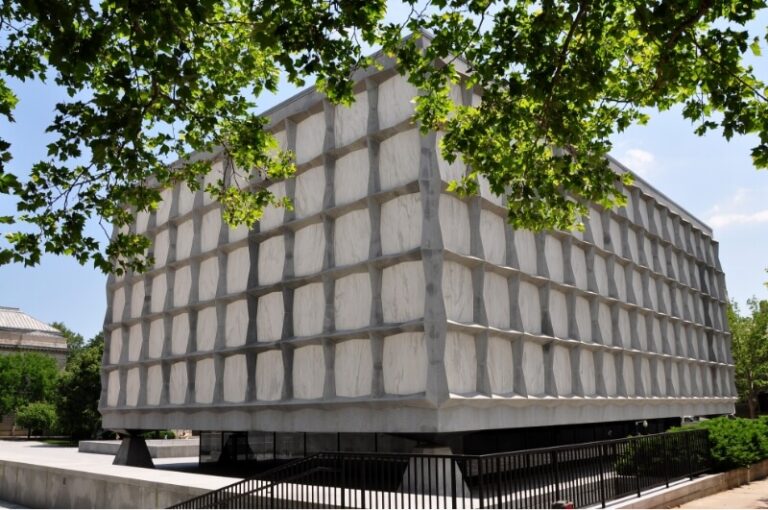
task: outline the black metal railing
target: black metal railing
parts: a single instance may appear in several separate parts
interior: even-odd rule
[[[706,430],[692,430],[551,448],[481,455],[392,454],[335,452],[321,453],[292,462],[172,507],[187,509],[212,508],[552,508],[556,501],[570,501],[577,507],[594,506],[627,496],[706,472],[710,466],[708,436]]]

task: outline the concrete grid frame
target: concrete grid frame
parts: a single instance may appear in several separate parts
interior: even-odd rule
[[[732,412],[736,394],[725,313],[725,283],[710,229],[638,177],[627,190],[628,205],[615,211],[592,207],[584,232],[517,232],[507,226],[504,204],[481,179],[480,196],[462,200],[446,191],[447,183],[466,172],[460,161],[450,164],[439,155],[440,132],[422,136],[411,119],[416,90],[394,72],[393,63],[383,58],[384,70],[362,70],[357,74],[356,101],[350,108],[334,106],[311,88],[271,110],[269,127],[284,148],[295,151],[298,171],[294,180],[240,184],[265,187],[294,201],[294,210],[269,208],[254,229],[231,229],[222,221],[219,206],[201,191],[191,192],[184,184],[165,191],[158,211],[139,214],[131,230],[151,237],[156,267],[144,274],[109,277],[101,408],[106,429],[260,430],[290,432],[445,432],[630,420]],[[214,170],[208,180],[239,178],[221,154],[211,154]],[[478,104],[480,93],[455,86],[452,97],[459,104]],[[611,159],[617,172],[629,171]]]

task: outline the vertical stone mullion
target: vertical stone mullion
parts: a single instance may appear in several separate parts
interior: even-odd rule
[[[606,397],[607,395],[606,382],[605,384],[604,360],[605,352],[602,350],[593,351],[594,366],[595,368],[594,372],[595,382],[595,395]],[[615,374],[613,374],[614,378]]]
[[[488,356],[488,321],[484,297],[485,269],[485,262],[472,269],[474,322],[485,327],[484,331],[475,336],[476,364],[476,392],[486,395],[491,395],[490,379],[487,362]],[[473,197],[469,202],[470,250],[470,254],[478,259],[485,260],[484,249],[480,233],[481,213],[481,197]]]
[[[554,372],[554,346],[553,342],[549,342],[543,345],[545,390],[546,395],[553,397],[558,397],[559,395]]]
[[[293,400],[293,346],[284,342],[280,342],[280,346],[283,360],[284,376],[281,400]],[[284,317],[282,340],[294,337],[293,325],[294,309],[293,305],[294,289],[283,287]],[[295,232],[291,229],[284,229],[285,258],[283,282],[294,277],[294,246]],[[285,120],[288,150],[296,152],[296,124],[290,120]],[[288,179],[285,183],[285,194],[291,201],[295,201],[295,179]],[[286,209],[284,213],[283,224],[292,221],[295,217],[295,211]]]
[[[597,343],[605,344],[605,337],[600,326],[599,317],[599,311],[600,299],[597,295],[589,296],[590,316],[592,335],[592,340]]]
[[[584,386],[581,377],[581,367],[583,352],[583,346],[574,347],[569,349],[569,354],[571,374],[571,393],[575,396],[584,396]],[[593,377],[592,373],[587,376]]]
[[[574,237],[568,236],[562,240],[564,273],[564,283],[575,286],[576,284],[575,276],[573,270],[572,254],[573,238]]]
[[[528,396],[528,394],[524,375],[524,365],[523,361],[524,357],[524,339],[521,337],[517,337],[513,342],[512,346],[514,367],[513,372],[513,385],[515,394],[523,396]]]
[[[523,325],[519,303],[519,297],[520,277],[518,274],[514,274],[507,279],[508,283],[509,300],[510,308],[509,312],[510,314],[510,329],[518,331],[523,331]]]
[[[623,374],[623,365],[625,361],[625,355],[621,352],[615,352],[614,357],[615,373],[614,375],[616,379],[616,392],[617,396],[623,397],[627,397],[628,393],[626,385]]]
[[[327,210],[335,205],[334,183],[335,179],[335,159],[327,154],[336,148],[335,135],[335,106],[327,100],[323,102],[326,128],[324,140],[324,166],[325,186],[323,200],[323,209]],[[331,399],[336,396],[335,379],[335,343],[325,337],[321,339],[325,365],[325,376],[323,390],[323,399]],[[325,311],[323,325],[323,331],[326,335],[335,331],[335,278],[325,271],[322,280],[325,299]],[[323,256],[323,271],[329,270],[335,266],[334,253],[334,218],[322,213],[325,241],[325,252]]]

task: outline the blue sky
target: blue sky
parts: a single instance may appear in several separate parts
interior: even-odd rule
[[[720,259],[725,272],[729,295],[743,306],[749,296],[768,299],[768,290],[764,285],[768,275],[764,270],[768,265],[768,171],[756,171],[748,154],[755,138],[739,137],[728,142],[715,132],[703,137],[694,136],[690,123],[684,120],[678,110],[653,114],[648,125],[634,127],[615,137],[613,155],[683,207],[713,228],[715,239],[720,243]],[[17,264],[0,266],[0,305],[18,307],[45,322],[60,321],[89,338],[101,330],[106,307],[105,294],[106,276],[89,266],[81,266],[71,258],[47,255],[34,269]],[[15,156],[10,168],[20,173],[45,155],[45,145],[51,140],[43,131],[52,118],[54,103],[65,98],[62,92],[51,86],[33,82],[12,84],[20,99],[16,115],[17,122],[12,125],[0,124],[0,136],[12,143]],[[286,84],[277,95],[261,97],[260,108],[266,109],[295,94],[299,90]],[[14,208],[8,197],[0,196],[0,215],[12,213]]]

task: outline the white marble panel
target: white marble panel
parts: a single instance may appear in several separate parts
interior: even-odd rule
[[[135,220],[136,233],[139,234],[146,232],[148,225],[150,214],[148,211],[142,211],[144,210],[136,212],[136,222]]]
[[[469,210],[467,204],[453,196],[449,194],[441,194],[439,201],[439,219],[444,249],[458,253],[468,255],[470,254],[470,241]]]
[[[160,200],[156,212],[156,225],[159,226],[165,223],[167,223],[169,218],[173,200],[173,189],[167,188],[160,191]]]
[[[680,275],[679,258],[675,251],[671,251],[670,254],[671,270],[672,268],[671,274],[667,274],[672,278],[680,281],[684,281],[684,275]]]
[[[479,193],[481,197],[491,203],[502,207],[506,207],[506,196],[502,195],[498,195],[495,191],[491,189],[490,183],[486,177],[480,174],[478,178],[479,188]]]
[[[379,124],[382,129],[390,127],[407,120],[411,119],[413,114],[415,105],[414,100],[418,94],[418,90],[403,77],[396,75],[380,84],[378,88],[378,108]]]
[[[294,293],[293,316],[294,336],[305,336],[318,335],[322,333],[326,306],[323,284],[318,282],[305,285],[296,289]]]
[[[225,324],[225,342],[226,346],[231,347],[237,346],[245,344],[249,322],[247,300],[243,299],[227,304],[225,312],[226,317]]]
[[[598,293],[604,296],[608,296],[608,276],[605,259],[599,255],[595,255],[593,261],[593,269],[596,281]]]
[[[194,223],[192,219],[190,219],[178,225],[176,235],[176,243],[175,260],[182,260],[188,258],[191,254],[192,247],[194,240],[195,231],[194,230]]]
[[[116,407],[118,403],[119,396],[120,390],[120,385],[119,370],[114,370],[108,373],[107,394],[107,405],[110,407]]]
[[[222,221],[220,209],[216,208],[209,211],[203,215],[202,220],[201,247],[201,252],[207,252],[216,248],[219,243],[219,238],[222,226]]]
[[[335,326],[337,330],[345,330],[366,327],[370,322],[372,295],[369,272],[364,273],[354,273],[336,280],[334,304],[335,310]]]
[[[488,344],[487,365],[491,392],[495,394],[509,394],[514,392],[514,374],[515,366],[513,355],[512,343],[508,338],[490,336],[488,340]]]
[[[471,393],[476,391],[477,369],[477,362],[475,341],[473,336],[457,332],[449,331],[446,335],[444,361],[449,392],[459,394]]]
[[[628,241],[629,253],[625,255],[635,262],[639,262],[639,251],[637,235],[635,231],[631,228],[628,228]]]
[[[284,266],[285,262],[285,249],[284,238],[281,234],[270,238],[262,242],[259,247],[258,262],[258,279],[259,285],[269,285],[281,281],[283,277]]]
[[[640,349],[644,351],[648,351],[648,334],[646,323],[646,319],[645,315],[639,314],[637,316],[637,334],[639,342]]]
[[[466,170],[466,166],[463,162],[461,155],[457,154],[455,159],[451,164],[443,157],[441,144],[445,135],[441,130],[437,134],[437,151],[438,167],[441,178],[444,182],[449,182],[461,179],[465,174]]]
[[[643,244],[643,250],[645,255],[647,267],[654,269],[654,260],[652,250],[652,241],[648,236],[644,236],[645,238]],[[655,270],[659,270],[657,267]]]
[[[422,209],[420,197],[417,193],[397,197],[384,203],[381,207],[381,235],[382,251],[384,255],[403,252],[421,246],[422,230]]]
[[[614,396],[617,394],[617,390],[616,367],[614,355],[609,353],[603,353],[603,374],[606,392],[607,396]]]
[[[187,313],[181,313],[181,314],[174,316],[172,322],[171,347],[172,354],[186,354],[189,341],[190,330],[189,321],[189,317]]]
[[[171,370],[169,384],[169,400],[171,404],[177,405],[185,403],[188,383],[187,370],[186,362],[179,362],[171,365]]]
[[[384,390],[386,394],[404,395],[422,392],[426,390],[428,366],[427,348],[423,332],[405,332],[384,338],[382,371],[383,369]]]
[[[144,280],[137,282],[133,284],[131,294],[131,317],[141,317],[145,300],[145,293]]]
[[[141,323],[133,324],[129,329],[128,359],[128,361],[138,361],[141,353],[142,343],[143,345],[142,327]]]
[[[591,396],[596,394],[594,356],[592,351],[582,349],[579,368],[579,375],[582,387],[583,394],[586,396]]]
[[[619,300],[626,302],[627,300],[626,281],[625,270],[623,265],[614,262],[613,267],[613,274],[614,280],[616,287]]]
[[[164,311],[167,292],[167,275],[163,273],[154,277],[152,281],[150,311],[153,313]]]
[[[320,111],[299,122],[296,127],[296,140],[298,140],[295,151],[296,155],[296,162],[299,164],[306,162],[320,155],[323,151],[326,127],[325,116],[324,112]]]
[[[588,221],[590,230],[592,234],[594,244],[599,247],[604,248],[604,234],[602,224],[602,213],[596,209],[590,208],[589,220]]]
[[[663,340],[665,342],[669,345],[669,353],[681,356],[686,356],[686,349],[684,343],[682,343],[682,348],[681,352],[677,352],[676,340],[677,336],[676,334],[674,325],[672,321],[668,321],[666,328],[666,334]]]
[[[654,310],[658,310],[658,303],[656,287],[656,281],[655,277],[651,276],[648,281],[648,294],[650,302],[646,303],[646,307]]]
[[[681,377],[678,363],[672,362],[671,365],[670,386],[668,390],[667,394],[673,396],[680,396],[682,392]]]
[[[643,385],[643,388],[645,392],[645,396],[649,397],[652,396],[652,383],[651,378],[650,363],[647,358],[641,358],[640,363],[640,374]]]
[[[299,399],[316,399],[321,398],[323,394],[325,375],[325,361],[323,345],[310,345],[295,349],[294,352],[292,376],[293,382],[294,398]]]
[[[223,397],[226,402],[239,403],[245,401],[248,376],[246,359],[245,355],[239,354],[224,358],[223,386]]]
[[[662,337],[661,330],[661,326],[660,322],[658,318],[654,317],[652,320],[652,336],[656,349],[662,350],[662,344],[666,340]]]
[[[415,181],[419,178],[419,167],[421,151],[421,142],[418,130],[415,129],[398,133],[382,141],[380,145],[379,162],[381,190],[387,190]]]
[[[553,371],[556,385],[559,396],[566,396],[572,394],[572,376],[570,356],[570,349],[559,345],[555,345],[552,347],[553,353]]]
[[[154,238],[153,249],[153,255],[155,260],[154,267],[159,268],[165,266],[168,258],[170,241],[169,238],[169,229],[164,229],[156,233]]]
[[[218,257],[214,256],[206,259],[201,262],[199,275],[198,300],[201,301],[205,301],[213,299],[216,297],[219,279],[219,264]]]
[[[323,166],[319,166],[310,169],[298,175],[295,179],[295,194],[294,205],[297,218],[304,218],[322,210],[325,190],[325,170]]]
[[[362,91],[354,96],[354,101],[349,107],[338,104],[335,108],[334,130],[336,147],[342,147],[357,140],[366,135],[368,118],[368,108],[367,91]]]
[[[196,327],[196,345],[197,351],[209,351],[214,349],[217,333],[218,323],[216,307],[209,307],[198,311]]]
[[[634,207],[635,201],[633,197],[630,189],[624,189],[623,194],[626,198],[626,206],[622,208],[623,211],[629,219],[631,221],[636,223],[637,221],[635,217],[634,211]]]
[[[623,308],[619,308],[618,313],[618,330],[620,337],[622,346],[626,348],[632,348],[631,339],[630,323],[629,314],[627,310]]]
[[[559,239],[546,234],[545,239],[545,257],[550,279],[559,282],[564,282],[564,270],[562,244]]]
[[[635,302],[641,306],[644,304],[643,297],[642,276],[637,270],[633,269],[631,273],[632,275],[632,291],[635,298]]]
[[[270,205],[264,208],[262,217],[259,223],[259,229],[262,233],[268,231],[282,224],[286,208],[273,206]],[[269,186],[268,189],[276,198],[281,199],[286,196],[285,182],[279,182]]]
[[[692,396],[696,395],[692,386],[692,381],[691,376],[690,365],[686,363],[682,363],[679,367],[680,371],[682,373],[681,380],[683,385],[684,383],[686,390],[686,395]]]
[[[174,306],[178,307],[187,305],[189,302],[192,282],[191,267],[188,265],[179,268],[175,270],[173,292],[174,296],[173,301]]]
[[[165,339],[165,329],[164,320],[162,318],[154,320],[150,324],[149,335],[148,357],[155,359],[159,358],[162,356]]]
[[[122,321],[122,319],[125,307],[125,291],[124,287],[118,287],[114,292],[112,296],[112,322],[118,322]]]
[[[667,262],[666,251],[663,246],[659,246],[657,252],[659,261],[658,265],[655,269],[655,271],[665,275],[669,276],[669,272],[667,266]]]
[[[334,225],[335,230],[334,239],[334,260],[337,267],[365,261],[369,258],[371,227],[369,209],[360,209],[352,211],[337,218]]]
[[[487,317],[489,326],[504,329],[510,329],[510,307],[508,282],[507,278],[498,274],[490,272],[486,272],[485,277],[483,293]]]
[[[382,289],[381,294],[382,298],[383,318],[385,323],[391,323],[404,322],[424,317],[425,290],[426,286],[422,261],[407,261],[385,268],[382,275]]]
[[[612,345],[613,341],[612,322],[610,307],[601,301],[598,306],[598,322],[602,339],[602,343],[605,345]]]
[[[533,275],[537,274],[537,256],[535,239],[532,232],[525,230],[516,230],[514,234],[514,244],[517,256],[519,267],[522,271]]]
[[[574,245],[571,249],[571,259],[572,269],[575,280],[575,285],[582,290],[587,290],[588,284],[586,261],[586,256],[583,249]]]
[[[543,348],[540,344],[533,342],[525,342],[523,348],[523,373],[527,392],[529,396],[539,396],[545,394],[545,372]]]
[[[549,293],[549,313],[554,336],[560,338],[569,338],[568,325],[568,315],[566,297],[562,292],[552,289]]]
[[[539,288],[529,282],[521,281],[519,286],[518,305],[522,320],[523,330],[532,333],[541,333],[541,306],[539,292]]]
[[[222,228],[228,228],[228,240],[230,243],[238,241],[244,239],[248,236],[250,230],[248,225],[239,225],[234,227],[226,225]]]
[[[284,382],[284,368],[282,352],[279,350],[273,350],[260,353],[257,355],[256,370],[256,385],[257,399],[263,401],[272,401],[281,400]]]
[[[619,255],[623,256],[623,251],[621,235],[621,228],[619,224],[615,219],[611,218],[609,221],[609,233],[611,240],[611,251]]]
[[[651,225],[651,221],[654,221],[653,214],[652,212],[649,216],[649,207],[653,208],[641,195],[638,204],[638,209],[640,213],[640,217],[641,223],[646,229],[650,229]],[[658,211],[654,211],[657,217],[658,215]],[[658,226],[658,220],[656,219],[656,223]]]
[[[224,162],[220,160],[212,164],[209,172],[204,175],[202,187],[203,191],[208,185],[215,187],[219,187],[218,181],[223,180],[224,174]],[[203,192],[203,205],[207,205],[213,203],[214,200],[209,193]]]
[[[323,265],[326,243],[323,223],[316,223],[300,229],[295,233],[294,256],[294,272],[296,276],[302,276],[319,272],[323,269]]]
[[[215,384],[216,380],[214,366],[214,361],[211,357],[197,361],[195,368],[195,401],[198,403],[211,404],[213,399]]]
[[[506,266],[505,220],[502,216],[486,210],[481,210],[480,217],[480,232],[485,260],[500,266]]]
[[[336,205],[343,205],[357,200],[367,196],[369,183],[369,160],[368,149],[364,148],[347,154],[336,160],[334,174],[334,197]]]
[[[250,266],[250,254],[248,246],[244,246],[230,252],[227,256],[227,264],[226,287],[228,293],[241,292],[247,289]]]
[[[635,381],[634,365],[633,360],[631,356],[625,354],[623,357],[623,368],[622,373],[626,391],[628,396],[636,396]]]
[[[661,291],[663,311],[668,314],[671,310],[671,293],[669,284],[665,282],[661,282]]]
[[[472,323],[474,318],[473,311],[472,274],[471,270],[465,266],[459,263],[446,261],[443,266],[442,285],[443,283],[443,295],[447,319],[459,322],[468,323]]]
[[[575,319],[579,334],[579,340],[587,342],[594,342],[592,330],[591,315],[590,302],[585,298],[578,295],[575,299]]]
[[[122,328],[118,328],[113,330],[110,334],[110,338],[109,361],[110,364],[115,364],[119,363],[122,354],[123,336],[123,332]]]
[[[147,371],[146,396],[146,400],[148,405],[156,406],[159,405],[163,386],[162,373],[162,368],[160,364],[150,366]]]
[[[674,391],[671,387],[669,394],[667,390],[666,376],[663,362],[658,362],[656,366],[656,371],[655,375],[659,390],[661,396],[668,396],[666,395],[674,396]]]
[[[257,333],[258,341],[262,342],[267,341],[275,341],[281,339],[282,335],[284,319],[284,300],[282,292],[279,291],[268,294],[259,297],[257,307]]]
[[[359,397],[371,394],[373,377],[373,362],[370,341],[366,339],[353,339],[335,344],[335,362],[334,371],[336,394],[343,397]]]

